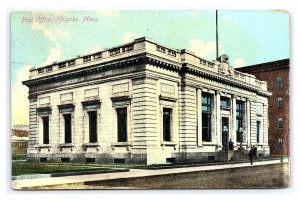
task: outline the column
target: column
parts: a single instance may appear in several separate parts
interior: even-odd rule
[[[203,89],[199,88],[197,90],[197,98],[196,100],[197,104],[196,102],[197,107],[196,112],[197,110],[197,144],[198,146],[202,146],[202,90]]]
[[[216,112],[216,118],[213,119],[216,119],[215,122],[216,125],[215,134],[216,141],[215,141],[217,145],[221,145],[222,141],[221,143],[221,127],[220,110],[220,92],[218,91],[216,91],[216,102],[215,106]]]
[[[246,125],[247,123],[246,130],[246,136],[247,146],[249,147],[251,144],[250,140],[251,138],[251,124],[250,109],[250,102],[247,98],[246,100],[246,116],[247,114],[246,119],[247,121]]]
[[[36,111],[37,105],[37,96],[35,95],[31,95],[30,93],[29,98],[29,140],[27,152],[29,161],[32,158],[30,157],[35,157],[33,154],[37,153],[35,146],[38,145],[39,138],[38,134],[38,130],[37,109]]]
[[[238,145],[236,139],[237,139],[236,136],[236,96],[234,95],[232,95],[232,121],[231,136],[230,136],[232,140],[233,143],[234,141],[234,145]]]

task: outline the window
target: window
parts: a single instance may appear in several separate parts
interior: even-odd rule
[[[89,120],[89,143],[92,143],[97,142],[97,111],[90,111],[88,112]]]
[[[101,52],[99,53],[94,54],[94,59],[98,59],[102,58],[102,53]]]
[[[168,49],[168,55],[175,57],[176,57],[176,52],[172,50]]]
[[[282,108],[283,104],[282,97],[278,97],[277,102],[277,106],[278,108]]]
[[[87,56],[83,57],[83,62],[86,62],[91,61],[91,56]]]
[[[64,114],[63,117],[64,117],[65,129],[65,143],[72,143],[72,137],[71,122],[71,114]]]
[[[211,124],[212,106],[212,95],[210,94],[203,93],[202,98],[202,141],[211,142]]]
[[[59,68],[63,68],[66,67],[66,63],[64,62],[65,63],[60,63],[59,66]]]
[[[134,48],[134,46],[132,45],[128,45],[126,46],[125,46],[122,48],[123,52],[128,52],[133,50]]]
[[[282,149],[283,147],[283,139],[277,139],[277,147],[278,149]]]
[[[257,143],[260,143],[260,133],[261,125],[261,121],[257,121],[256,126],[256,131]]]
[[[221,97],[221,108],[230,108],[230,99],[226,97]]]
[[[114,56],[115,55],[120,54],[120,48],[118,48],[110,50],[110,56]]]
[[[282,118],[278,118],[278,129],[282,129],[283,127],[283,119]]]
[[[164,53],[166,53],[166,48],[165,48],[161,46],[157,45],[156,48],[157,51]]]
[[[170,108],[163,108],[163,141],[171,141],[171,121],[172,109]]]
[[[43,144],[49,144],[49,116],[44,116],[46,117],[42,117],[43,125]]]
[[[243,142],[243,133],[244,121],[245,109],[245,105],[243,101],[237,100],[236,103],[236,130],[237,142]]]
[[[279,89],[283,87],[283,82],[281,77],[278,77],[277,80],[277,86]]]
[[[118,142],[127,142],[127,109],[126,107],[124,108],[118,108],[116,109],[117,113],[117,125],[118,131],[117,129],[118,137]]]
[[[45,68],[46,72],[52,71],[52,66],[47,67]]]
[[[70,60],[72,61],[68,61],[68,66],[72,66],[76,64],[76,61],[74,60]]]

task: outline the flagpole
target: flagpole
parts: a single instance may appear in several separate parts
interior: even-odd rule
[[[218,10],[216,10],[216,58],[217,60],[219,56],[218,41]]]

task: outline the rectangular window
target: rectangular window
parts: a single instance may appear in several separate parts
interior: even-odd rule
[[[221,99],[221,108],[230,108],[230,99],[226,97],[221,97],[220,101]]]
[[[282,78],[280,77],[278,77],[277,80],[277,85],[278,89],[282,88],[283,86]]]
[[[128,52],[133,50],[134,48],[134,46],[132,45],[126,45],[128,46],[124,46],[122,49],[123,52]]]
[[[110,56],[114,56],[115,55],[120,54],[120,48],[118,48],[110,50]]]
[[[65,134],[65,143],[72,143],[72,129],[71,125],[72,127],[71,122],[71,114],[66,114],[62,115],[64,116]]]
[[[170,108],[163,108],[163,141],[171,141],[171,121],[172,109]]]
[[[86,62],[91,61],[91,56],[87,56],[83,57],[83,62]]]
[[[70,60],[72,61],[68,61],[68,66],[72,66],[76,64],[76,61],[74,60]]]
[[[278,139],[277,142],[277,147],[278,149],[282,149],[283,147],[283,139]]]
[[[257,121],[256,128],[257,128],[256,135],[257,139],[257,143],[260,143],[260,131],[261,125],[261,121]]]
[[[100,52],[101,53],[96,53],[93,55],[94,59],[98,59],[102,58],[102,53]]]
[[[211,124],[212,106],[212,96],[211,94],[203,93],[202,98],[202,141],[211,142]]]
[[[44,116],[46,117],[42,117],[43,125],[43,144],[49,144],[49,116]]]
[[[243,142],[243,133],[244,123],[245,107],[245,103],[243,101],[237,100],[236,103],[236,132],[237,142]]]
[[[118,142],[127,142],[127,108],[118,108],[116,109],[117,113],[117,123],[118,133],[117,131],[118,135]]]
[[[92,143],[97,142],[97,111],[90,111],[88,112],[89,120],[89,143]]]
[[[283,127],[283,122],[282,118],[278,118],[278,129],[282,129]]]
[[[65,68],[66,67],[66,63],[64,62],[65,63],[60,63],[59,66],[59,68]]]
[[[282,97],[278,97],[277,102],[277,106],[278,108],[282,108],[283,104]]]

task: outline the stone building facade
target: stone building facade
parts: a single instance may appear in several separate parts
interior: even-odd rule
[[[269,132],[270,155],[280,155],[289,156],[289,66],[290,64],[289,59],[284,59],[271,62],[263,63],[256,65],[248,66],[235,69],[242,72],[253,74],[260,80],[266,81],[268,85],[268,91],[272,92],[272,96],[269,99],[269,120],[270,124],[268,132]]]
[[[141,163],[154,164],[173,162],[194,162],[212,159],[217,159],[218,152],[227,147],[229,138],[233,141],[236,149],[240,144],[247,149],[252,145],[256,145],[259,151],[265,155],[269,155],[268,136],[268,97],[272,94],[267,91],[267,82],[257,80],[254,76],[236,71],[228,64],[228,59],[225,55],[216,61],[208,61],[198,57],[192,52],[188,50],[175,50],[159,44],[148,38],[139,38],[130,43],[92,54],[83,56],[46,66],[31,69],[29,80],[22,82],[29,87],[30,116],[30,139],[27,155],[28,160],[48,161],[111,162]]]

